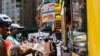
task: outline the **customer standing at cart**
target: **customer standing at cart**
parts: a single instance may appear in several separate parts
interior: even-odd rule
[[[18,56],[27,55],[25,54],[29,53],[29,50],[31,53],[31,48],[28,46],[24,44],[22,45],[19,44],[21,43],[16,40],[17,36],[17,34],[24,28],[17,24],[11,24],[11,30],[10,28],[11,32],[10,35],[7,37],[6,42],[7,47],[8,55],[13,56]],[[19,49],[19,51],[17,50],[15,49]],[[20,54],[22,55],[17,55]]]
[[[10,30],[12,32],[8,35],[10,36],[7,36],[7,40],[10,40],[13,44],[18,45],[20,45],[20,42],[18,42],[17,37],[20,32],[23,28],[24,27],[22,27],[18,24],[15,23],[11,24]]]

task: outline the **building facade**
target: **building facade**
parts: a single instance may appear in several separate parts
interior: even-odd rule
[[[36,15],[36,7],[35,2],[36,4],[35,0],[22,0],[22,12],[21,17],[22,15],[21,19],[21,23],[25,28],[27,30],[37,29]]]
[[[0,15],[2,12],[2,0],[0,0]]]
[[[20,17],[21,12],[21,8],[22,4],[21,6],[21,0],[2,0],[2,13],[5,14],[6,14],[11,17],[14,22],[17,23],[19,22],[21,15]]]

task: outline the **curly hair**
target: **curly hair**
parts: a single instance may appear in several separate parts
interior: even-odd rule
[[[23,53],[21,49],[20,50],[20,46],[16,45],[14,45],[10,50],[10,52],[11,56],[23,56]]]

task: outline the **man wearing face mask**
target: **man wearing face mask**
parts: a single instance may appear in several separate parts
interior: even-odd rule
[[[12,24],[11,23],[10,32],[10,33],[6,40],[7,48],[8,55],[12,56],[10,55],[12,55],[16,56],[16,53],[19,54],[26,55],[28,51],[31,51],[31,48],[26,45],[21,45],[21,43],[16,39],[19,37],[16,37],[20,34],[18,33],[24,28],[18,24],[14,24],[16,23]],[[19,47],[20,47],[20,49],[21,53],[18,53],[19,52],[14,49],[17,49],[16,46]],[[17,55],[19,56],[21,55]],[[14,48],[14,46],[15,46],[15,47]],[[12,54],[12,52],[13,52],[13,53]]]
[[[21,42],[17,41],[17,36],[19,33],[19,32],[24,28],[19,25],[14,23],[12,25],[11,23],[9,35],[7,37],[5,41],[6,45],[6,48],[7,50],[9,56],[10,54],[9,52],[11,48],[12,47],[15,45],[20,45],[20,43]]]
[[[20,26],[19,24],[13,23],[12,25],[11,23],[10,31],[11,31],[8,37],[7,36],[7,40],[9,40],[13,42],[13,44],[18,45],[20,45],[20,42],[16,39],[21,36],[20,31],[25,27]]]

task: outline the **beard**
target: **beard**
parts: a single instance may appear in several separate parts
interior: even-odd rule
[[[8,34],[4,33],[2,33],[2,38],[5,39],[7,38]]]

